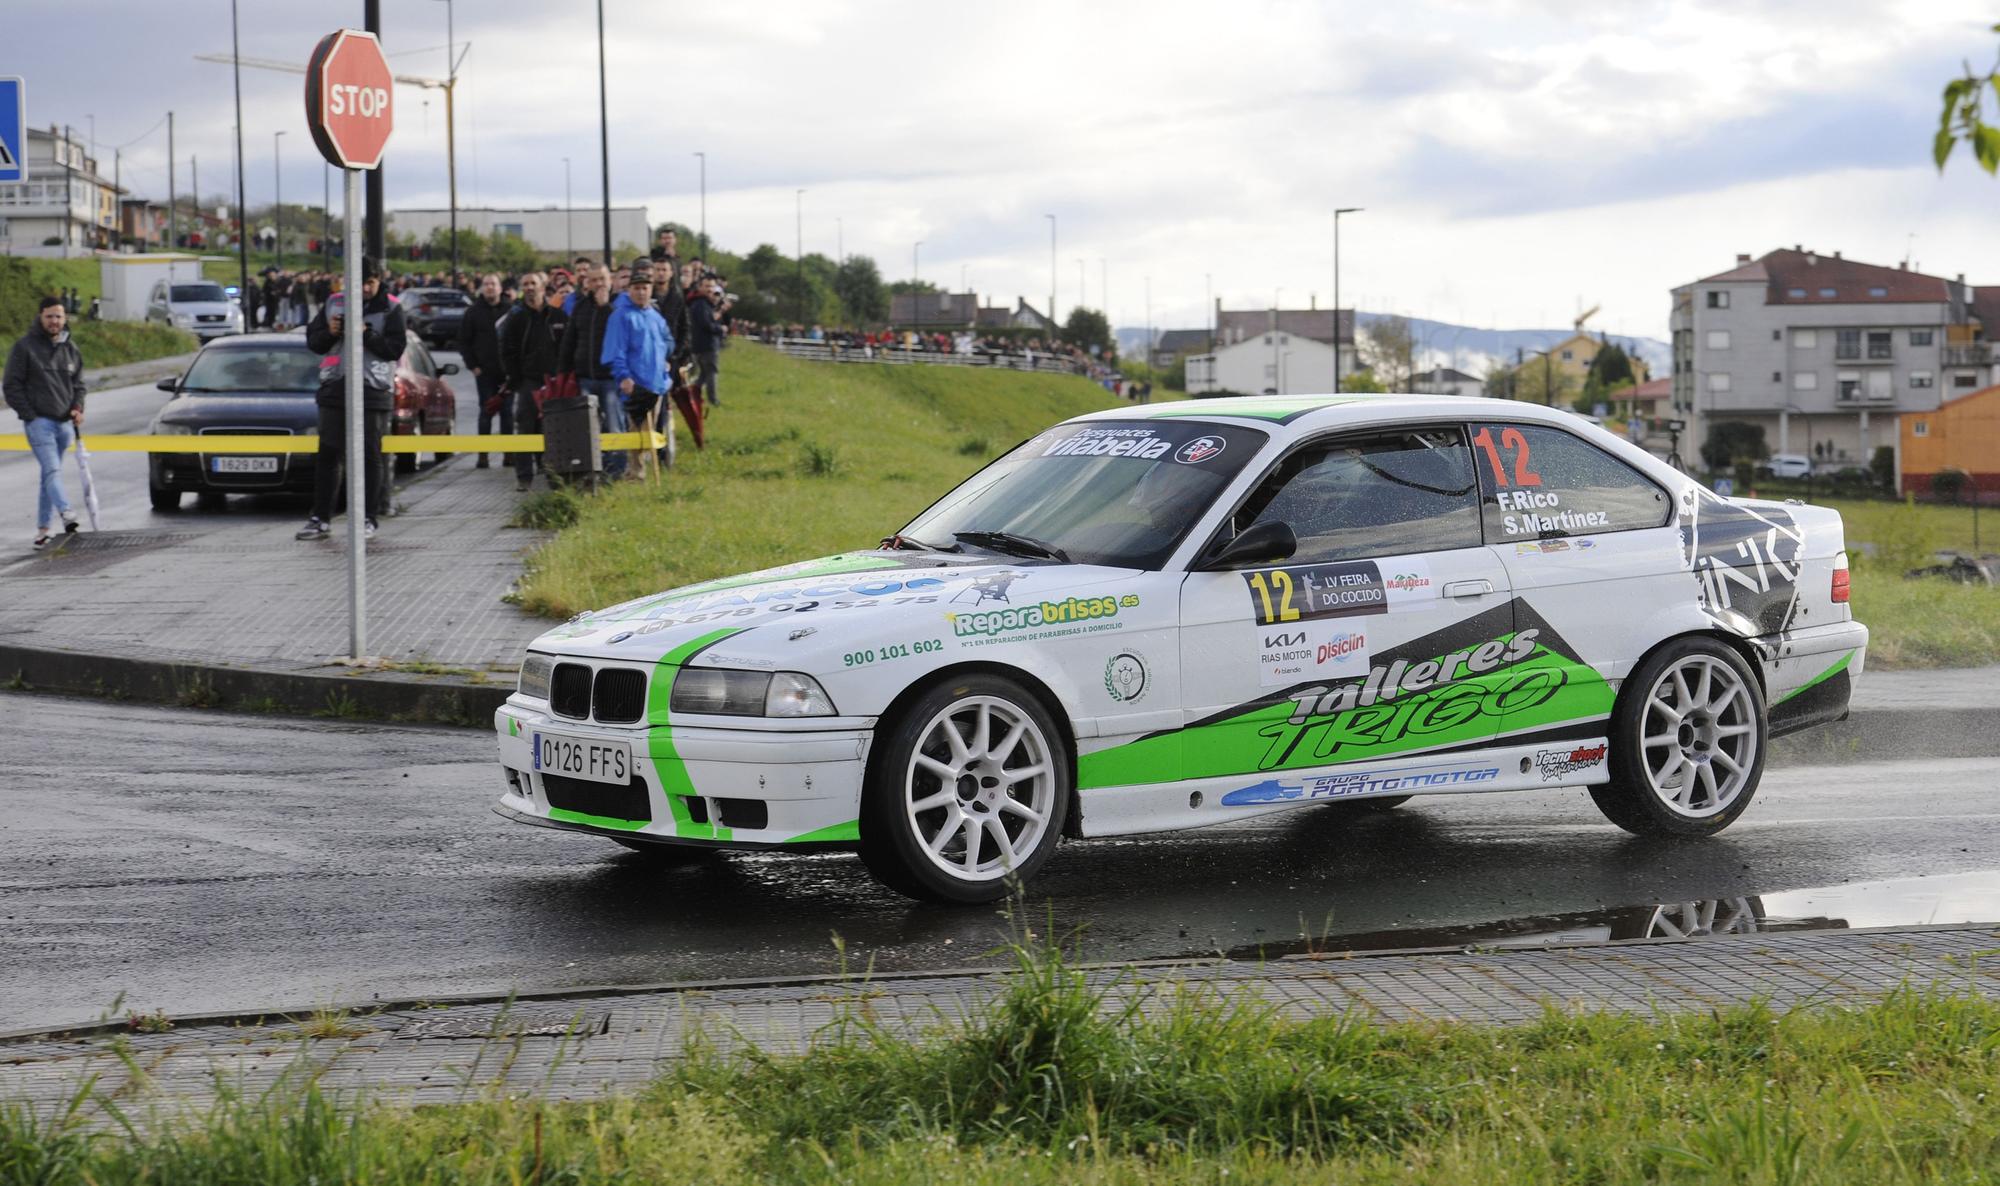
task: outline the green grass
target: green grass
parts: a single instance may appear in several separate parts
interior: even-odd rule
[[[245,1183],[1215,1183],[1992,1183],[2000,1163],[2000,1005],[1985,999],[1903,991],[1870,1008],[1776,1013],[1757,1005],[1669,1017],[1545,1014],[1537,1023],[1502,1029],[1461,1024],[1379,1025],[1343,1016],[1290,1022],[1268,1007],[1224,1005],[1196,990],[1165,990],[1144,1012],[1091,986],[1059,953],[1020,953],[1009,992],[963,1030],[919,1044],[873,1026],[863,992],[813,1054],[798,1058],[699,1050],[641,1092],[578,1105],[520,1098],[522,1083],[425,1109],[337,1103],[316,1087],[304,1051],[283,1082],[260,1097],[223,1092],[207,1113],[100,1119],[84,1093],[66,1115],[38,1118],[19,1106],[0,1107],[0,1181],[67,1186],[106,1182]]]
[[[9,343],[31,326],[40,298],[70,287],[79,289],[81,308],[88,309],[91,299],[101,294],[101,265],[97,259],[36,259],[0,256],[0,342]],[[71,320],[71,331],[87,368],[110,366],[193,352],[200,345],[193,335],[173,327],[131,322],[93,322],[79,316]]]
[[[79,319],[70,324],[73,339],[82,355],[86,368],[106,367],[192,353],[200,347],[198,339],[186,331],[158,324],[133,322],[88,321]]]
[[[1981,510],[1977,549],[1974,544],[1972,508],[1882,500],[1826,500],[1815,503],[1841,512],[1852,563],[1852,612],[1870,628],[1869,667],[1883,669],[1902,669],[1975,666],[2000,662],[2000,589],[1958,584],[1942,579],[1905,579],[1904,572],[1932,563],[1936,550],[2000,551],[2000,512]],[[1859,546],[1862,542],[1873,546],[1865,554]]]
[[[625,482],[580,503],[579,519],[531,560],[521,586],[522,604],[531,611],[558,618],[679,585],[860,547],[872,547],[996,453],[1066,417],[1113,405],[1116,398],[1083,378],[944,367],[831,365],[790,360],[754,343],[735,343],[723,356],[722,409],[712,414],[708,449],[697,453],[681,425],[679,463],[658,482]]]

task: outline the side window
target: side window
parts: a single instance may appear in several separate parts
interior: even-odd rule
[[[1490,423],[1473,425],[1472,445],[1482,488],[1487,541],[1494,544],[1660,527],[1668,522],[1671,505],[1664,491],[1641,473],[1596,446],[1560,430],[1543,426]]]
[[[1299,451],[1281,463],[1238,515],[1239,529],[1267,521],[1286,522],[1298,538],[1298,550],[1289,563],[1312,563],[1478,547],[1481,543],[1476,480],[1463,434],[1458,428],[1424,428],[1355,437]]]
[[[426,348],[412,335],[409,339],[406,356],[408,363],[415,374],[425,378],[435,377],[435,370]]]

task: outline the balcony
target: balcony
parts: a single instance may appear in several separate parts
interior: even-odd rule
[[[1992,361],[1992,343],[1976,343],[1971,345],[1943,347],[1942,360],[1944,366],[1986,366]]]

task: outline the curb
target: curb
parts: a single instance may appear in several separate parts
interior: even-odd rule
[[[134,701],[192,708],[261,711],[486,728],[513,689],[511,683],[468,684],[445,677],[415,678],[406,676],[316,673],[110,655],[0,643],[0,672],[15,689]]]
[[[1010,964],[986,968],[961,965],[942,969],[877,975],[826,973],[697,981],[654,982],[631,985],[600,985],[517,993],[448,993],[334,1006],[354,1014],[382,1014],[426,1007],[602,1000],[651,995],[698,995],[703,993],[825,985],[853,985],[881,988],[906,981],[1004,979],[1014,970]],[[1082,973],[1161,971],[1255,963],[1352,965],[1365,960],[1393,960],[1534,952],[1564,952],[1635,947],[1750,942],[1771,938],[1769,934],[1655,937],[1491,949],[1476,945],[1415,947],[1339,952],[1322,956],[1250,961],[1213,957],[1088,961],[1065,965]],[[312,1009],[262,1009],[168,1016],[174,1027],[263,1025],[294,1018]],[[125,1020],[107,1020],[73,1026],[0,1031],[0,1047],[41,1040],[80,1040],[128,1030]],[[1828,934],[1846,937],[1941,932],[1996,932],[1995,923],[1950,923],[1942,924],[1907,924],[1788,934]]]
[[[196,356],[199,351],[97,368],[86,368],[83,377],[91,393],[106,389],[140,385],[167,377],[177,377]]]

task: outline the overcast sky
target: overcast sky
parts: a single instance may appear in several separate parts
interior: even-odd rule
[[[1497,328],[1550,327],[1601,304],[1593,328],[1665,338],[1670,287],[1791,243],[1892,265],[1909,251],[1926,270],[2000,284],[2000,184],[1961,158],[1940,178],[1927,157],[1942,84],[1968,57],[1985,69],[1994,57],[1993,8],[1980,0],[1696,0],[1648,3],[1478,0],[1015,3],[1001,6],[872,0],[762,0],[749,4],[607,0],[612,201],[645,204],[652,218],[697,222],[697,149],[708,154],[707,230],[718,244],[743,252],[766,240],[793,251],[795,190],[803,187],[806,250],[867,252],[890,278],[909,276],[918,239],[926,279],[1044,306],[1050,286],[1049,212],[1058,216],[1058,305],[1108,304],[1115,324],[1144,324],[1147,277],[1155,326],[1200,326],[1208,283],[1230,308],[1330,303],[1334,206],[1366,207],[1342,222],[1342,303]],[[15,27],[1,70],[27,76],[31,124],[94,125],[102,158],[121,144],[128,187],[165,196],[164,109],[176,109],[180,160],[199,155],[204,193],[222,191],[230,162],[231,70],[193,57],[230,48],[227,0],[71,0]],[[455,37],[469,43],[458,104],[461,206],[562,203],[566,154],[579,206],[599,201],[595,24],[588,0],[461,0]],[[243,70],[249,200],[270,200],[273,132],[283,129],[284,193],[316,201],[322,171],[305,129],[299,76]],[[445,204],[443,108],[435,93],[403,87],[386,172],[391,207]],[[243,0],[243,55],[299,62],[356,0]],[[444,0],[386,0],[384,43],[398,72],[442,75],[446,69]]]

